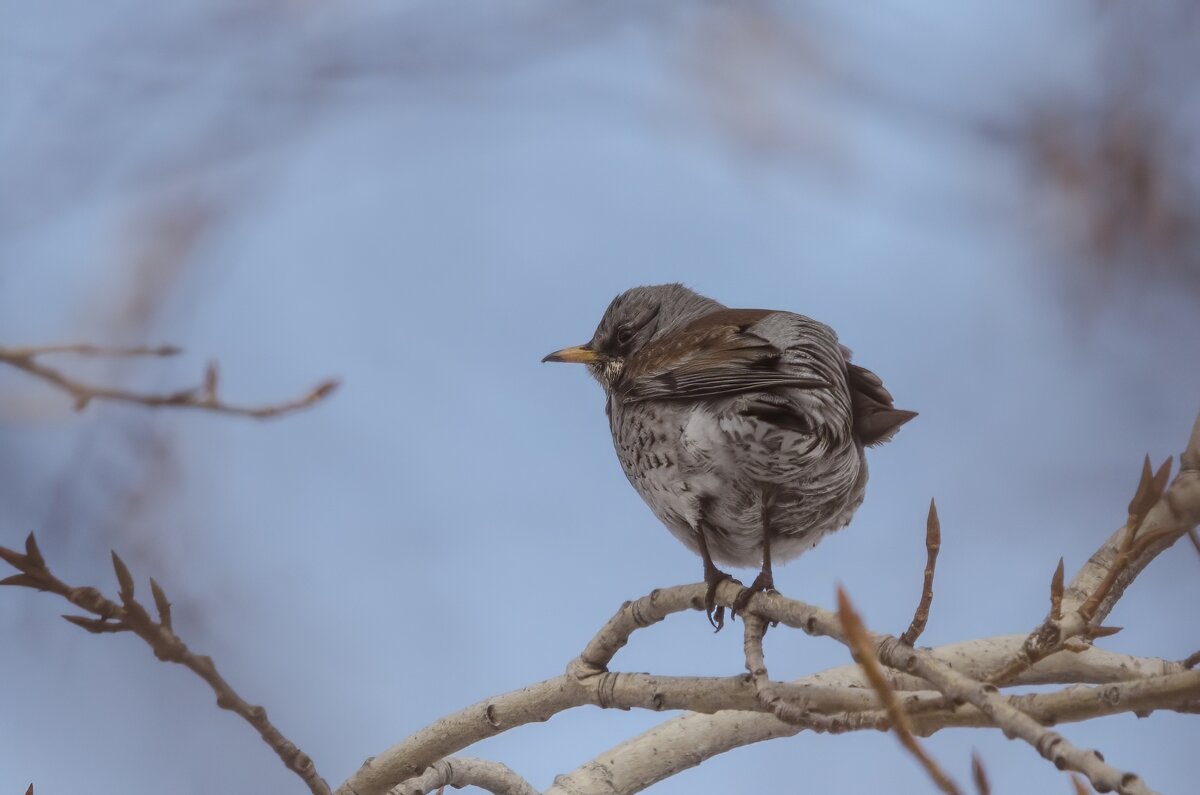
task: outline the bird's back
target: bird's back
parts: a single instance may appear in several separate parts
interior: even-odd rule
[[[630,359],[623,382],[610,398],[610,421],[618,456],[632,484],[664,523],[683,541],[695,549],[694,529],[701,520],[710,528],[709,544],[715,561],[736,565],[756,565],[761,554],[762,501],[768,504],[773,554],[784,560],[810,548],[826,533],[844,526],[862,500],[867,477],[863,445],[885,441],[912,413],[893,410],[890,396],[873,373],[848,362],[849,352],[826,324],[790,312],[721,308],[657,338]]]

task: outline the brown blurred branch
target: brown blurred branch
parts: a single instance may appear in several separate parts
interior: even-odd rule
[[[219,371],[215,363],[208,364],[202,384],[196,387],[162,394],[147,394],[85,383],[43,363],[40,358],[47,355],[68,354],[92,357],[170,356],[180,354],[180,349],[171,346],[151,347],[103,347],[84,344],[32,347],[0,347],[0,362],[22,371],[68,394],[73,399],[75,410],[82,410],[95,400],[131,403],[149,407],[167,407],[197,409],[217,413],[264,419],[277,417],[310,407],[329,396],[338,387],[338,381],[333,379],[324,380],[299,398],[274,404],[258,406],[244,406],[225,403],[218,396]]]
[[[853,655],[862,668],[869,683],[885,706],[892,728],[902,745],[919,763],[941,791],[947,795],[961,795],[958,786],[924,750],[914,736],[907,714],[883,673],[880,661],[876,656],[865,626],[843,589],[839,586],[837,590],[838,616]],[[930,526],[934,524],[933,518],[935,514],[931,503]],[[931,552],[931,559],[937,553]],[[904,645],[912,646],[911,642]]]
[[[94,587],[70,587],[51,573],[33,535],[26,538],[25,554],[0,546],[0,558],[21,572],[0,580],[0,585],[24,587],[55,593],[92,616],[63,615],[67,621],[95,634],[125,632],[133,632],[149,645],[158,659],[183,665],[203,679],[216,694],[218,706],[236,713],[253,727],[290,770],[297,773],[314,795],[329,795],[330,789],[317,772],[313,761],[273,725],[262,707],[246,702],[218,672],[212,658],[192,652],[173,630],[169,601],[160,586],[151,577],[150,584],[158,618],[156,622],[143,605],[134,598],[135,588],[133,577],[120,557],[112,552],[112,562],[119,585],[119,604],[106,598]]]
[[[982,761],[976,752],[972,752],[972,776],[978,795],[990,795],[990,784],[984,767]]]

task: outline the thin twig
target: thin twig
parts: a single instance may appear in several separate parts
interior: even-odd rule
[[[1156,472],[1152,473],[1149,459],[1146,455],[1141,479],[1129,506],[1128,530],[1117,557],[1104,579],[1078,610],[1083,620],[1091,622],[1100,603],[1107,596],[1117,579],[1138,554],[1139,542],[1144,541],[1137,537],[1150,510],[1163,496],[1167,487],[1172,465],[1172,457],[1168,457]]]
[[[977,752],[973,750],[971,759],[972,775],[973,780],[978,795],[990,795],[990,784],[983,763]]]
[[[900,704],[895,693],[886,680],[862,620],[855,610],[843,588],[839,585],[837,589],[838,614],[848,645],[870,684],[884,704],[893,729],[902,745],[916,758],[941,791],[947,795],[960,795],[959,788],[927,753],[913,735],[908,716]]]
[[[522,777],[502,763],[470,757],[449,757],[437,761],[417,777],[393,787],[387,795],[426,795],[450,785],[456,789],[470,786],[498,795],[539,795],[538,790]]]
[[[1170,457],[1154,472],[1146,455],[1137,487],[1128,507],[1129,514],[1115,558],[1097,585],[1073,613],[1065,617],[1062,612],[1063,590],[1063,564],[1060,560],[1051,583],[1051,610],[1042,623],[1031,632],[1021,650],[1007,665],[986,679],[993,684],[1004,684],[1040,660],[1065,648],[1084,648],[1091,640],[1116,634],[1121,628],[1100,626],[1093,622],[1100,604],[1107,598],[1115,583],[1144,551],[1147,536],[1138,536],[1150,511],[1165,496],[1172,462]],[[1152,532],[1148,540],[1155,540]]]
[[[158,659],[183,665],[201,677],[216,694],[218,706],[236,713],[253,727],[290,770],[299,775],[314,795],[330,795],[331,789],[318,773],[312,760],[273,725],[262,707],[246,702],[218,672],[211,658],[191,651],[173,630],[170,623],[169,602],[156,582],[151,586],[160,620],[155,621],[143,605],[135,599],[135,583],[125,563],[113,551],[112,562],[119,586],[119,604],[106,598],[96,588],[68,586],[51,573],[33,535],[26,538],[25,554],[0,546],[0,558],[22,573],[0,580],[0,585],[21,586],[54,593],[96,617],[72,615],[64,616],[66,620],[93,633],[132,632],[148,644]]]
[[[812,711],[807,696],[809,691],[802,687],[789,687],[784,683],[772,681],[766,667],[763,641],[768,624],[755,614],[747,612],[743,614],[746,667],[758,702],[782,721],[818,731],[836,733],[850,729],[849,723],[854,722],[854,729],[873,727],[883,730],[888,726],[886,717],[873,710],[864,710],[855,716],[844,714],[833,716]]]
[[[906,647],[890,638],[879,638],[876,643],[879,658],[887,664],[912,672],[928,680],[947,697],[968,702],[978,708],[1008,735],[1021,738],[1034,748],[1039,754],[1059,767],[1082,773],[1099,789],[1118,792],[1124,795],[1149,795],[1153,791],[1134,773],[1120,771],[1107,764],[1098,753],[1077,748],[1058,733],[1048,728],[1031,716],[1015,706],[992,685],[967,677],[931,655]]]
[[[10,365],[68,394],[72,399],[76,410],[82,410],[95,400],[131,403],[153,408],[166,407],[191,409],[261,419],[273,418],[308,408],[328,397],[338,386],[338,380],[326,379],[298,398],[278,403],[256,406],[233,405],[223,402],[218,395],[218,371],[216,363],[209,363],[201,386],[167,393],[140,393],[83,382],[43,363],[39,357],[56,354],[72,354],[86,356],[173,356],[181,350],[172,346],[150,347],[103,347],[83,344],[33,347],[0,347],[0,363]]]
[[[922,594],[910,625],[901,636],[901,642],[913,647],[926,627],[933,596],[933,584],[941,541],[940,523],[937,512],[935,501],[931,499],[927,520],[926,537],[927,560],[925,568]]]
[[[88,357],[163,357],[174,356],[182,353],[182,349],[176,346],[100,346],[84,343],[80,344],[57,344],[21,347],[0,347],[0,355],[7,357],[31,358],[46,355],[70,354]]]

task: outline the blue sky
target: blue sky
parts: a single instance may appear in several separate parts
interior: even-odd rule
[[[141,579],[153,574],[178,604],[177,628],[312,757],[332,784],[412,730],[485,696],[557,674],[623,600],[700,577],[700,563],[659,525],[625,481],[612,452],[599,388],[579,369],[538,364],[547,351],[587,340],[611,296],[632,285],[680,280],[728,305],[785,308],[824,320],[919,418],[871,456],[869,496],[850,527],[776,573],[783,593],[827,606],[843,582],[871,627],[898,632],[907,624],[920,587],[925,506],[936,495],[945,536],[928,644],[1028,630],[1045,614],[1048,579],[1060,554],[1071,572],[1122,520],[1142,456],[1178,453],[1200,406],[1195,294],[1151,280],[1085,301],[1067,263],[1081,256],[1046,220],[1019,153],[974,129],[1006,122],[1032,97],[1085,89],[1096,80],[1100,23],[1076,6],[943,7],[784,11],[779,29],[708,10],[463,3],[453,15],[435,4],[186,3],[163,7],[57,2],[5,8],[0,58],[0,337],[6,345],[61,341],[181,343],[180,360],[98,365],[90,375],[156,389],[187,383],[218,358],[228,399],[289,398],[329,374],[345,381],[333,400],[310,413],[271,423],[96,405],[77,415],[62,397],[0,371],[0,543],[13,547],[32,528],[63,579],[113,589],[106,551],[116,547]],[[0,790],[204,793],[297,791],[290,772],[188,672],[160,664],[132,637],[89,637],[56,618],[65,606],[43,594],[0,593],[0,675],[9,685],[0,731]],[[732,752],[653,788],[656,794],[790,788],[852,793],[931,788],[892,737],[874,733],[832,738],[804,736]],[[664,717],[583,709],[492,739],[469,752],[501,760],[540,786]],[[1183,544],[1154,563],[1109,622],[1127,627],[1105,647],[1177,660],[1195,650],[1197,635],[1177,632],[1200,594],[1196,554]],[[1197,758],[1172,751],[1200,737],[1194,720],[1160,714],[1141,721],[1124,715],[1063,731],[1164,791],[1183,791],[1200,773]],[[743,670],[739,630],[713,635],[700,614],[683,615],[639,636],[615,661],[622,670],[729,675]],[[998,732],[937,734],[927,746],[963,782],[977,747],[998,791],[1069,791],[1062,774]],[[791,677],[850,660],[837,644],[779,633],[767,638],[772,674]],[[200,231],[176,252],[161,239],[174,222]]]

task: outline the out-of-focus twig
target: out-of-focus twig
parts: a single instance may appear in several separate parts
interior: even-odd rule
[[[922,594],[910,625],[901,636],[900,641],[911,647],[918,640],[926,626],[933,597],[933,585],[936,568],[936,564],[941,542],[940,523],[937,512],[935,501],[931,499],[927,520],[926,537],[927,561],[925,569]]]
[[[298,398],[278,403],[255,406],[245,406],[226,403],[218,395],[219,371],[216,363],[209,363],[202,384],[196,387],[165,393],[142,393],[86,383],[45,364],[40,358],[47,355],[64,354],[119,357],[136,356],[171,356],[180,353],[180,349],[171,346],[149,347],[104,347],[85,344],[71,344],[34,347],[0,347],[0,362],[22,371],[66,393],[73,399],[76,410],[82,410],[95,400],[130,403],[151,407],[166,407],[196,409],[217,413],[264,419],[277,417],[311,407],[327,397],[338,387],[336,378],[323,381]]]
[[[977,752],[973,751],[971,760],[972,776],[978,795],[990,795],[990,784],[984,767],[982,761]]]
[[[914,756],[941,791],[947,795],[960,795],[959,788],[927,753],[913,735],[907,714],[887,681],[864,624],[855,610],[843,588],[837,587],[838,617],[847,643],[868,681],[884,705],[893,729],[901,744]]]
[[[144,606],[136,600],[134,580],[126,565],[116,553],[112,553],[112,562],[119,586],[119,603],[107,599],[94,587],[70,587],[51,573],[32,533],[26,539],[24,554],[0,546],[0,558],[20,572],[0,581],[0,585],[25,587],[57,594],[91,615],[64,615],[69,622],[95,634],[133,632],[149,645],[158,659],[183,665],[201,677],[216,694],[218,706],[236,713],[254,728],[290,770],[299,775],[314,795],[329,795],[331,789],[318,773],[312,760],[271,723],[263,707],[246,702],[219,673],[211,658],[191,651],[173,629],[170,604],[162,588],[151,577],[150,584],[158,620],[154,620]]]

